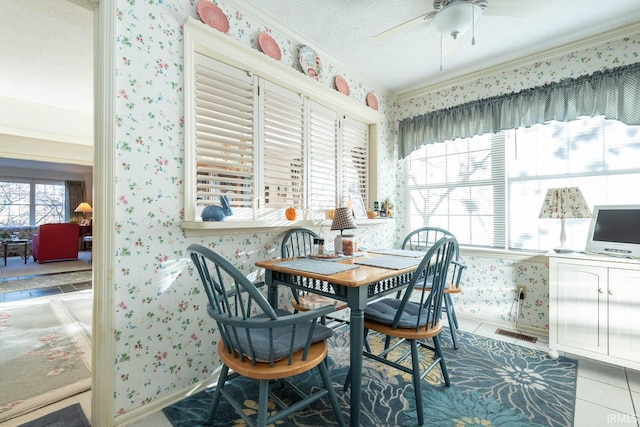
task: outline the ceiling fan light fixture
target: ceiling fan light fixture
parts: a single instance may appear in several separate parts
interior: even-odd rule
[[[455,39],[464,34],[474,25],[482,13],[483,9],[477,4],[469,2],[453,2],[442,8],[433,18],[432,24],[437,31],[443,36],[451,37]]]

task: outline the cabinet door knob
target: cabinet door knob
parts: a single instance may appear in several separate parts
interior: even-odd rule
[[[604,293],[602,289],[603,288],[598,288],[598,293],[602,294],[603,293]]]
[[[613,293],[610,289],[608,292],[608,295],[613,295]]]

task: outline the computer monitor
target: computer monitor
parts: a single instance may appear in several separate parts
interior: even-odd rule
[[[596,205],[594,208],[585,252],[628,257],[640,258],[640,205]]]

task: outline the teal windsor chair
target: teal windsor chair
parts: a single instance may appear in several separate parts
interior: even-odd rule
[[[399,299],[395,297],[387,297],[369,304],[364,313],[365,341],[373,348],[381,348],[381,352],[373,353],[368,350],[363,350],[363,356],[412,375],[418,421],[421,426],[424,422],[422,387],[422,379],[439,364],[446,387],[451,386],[441,345],[440,335],[443,329],[441,319],[444,294],[448,271],[457,249],[457,241],[453,238],[443,238],[432,245],[421,261],[406,290]],[[421,373],[418,347],[434,351],[433,362]],[[384,338],[385,345],[374,346],[368,339],[372,330]],[[350,385],[350,371],[343,389],[347,390]],[[411,367],[401,364],[410,356]],[[420,290],[419,301],[415,301],[416,288]],[[400,347],[409,345],[409,351],[402,351]],[[427,340],[432,340],[433,346],[429,345]],[[426,287],[428,280],[431,286]]]
[[[221,339],[218,344],[218,352],[223,364],[212,401],[208,422],[212,422],[216,415],[221,396],[225,397],[243,420],[249,425],[262,427],[271,424],[324,397],[328,397],[338,425],[344,426],[345,422],[326,366],[327,348],[326,339],[332,335],[331,329],[318,323],[318,318],[334,310],[330,305],[303,313],[293,314],[284,310],[272,308],[258,288],[230,263],[218,254],[200,245],[193,244],[188,247],[188,252],[198,272],[208,299],[207,312],[216,322]],[[236,402],[225,388],[226,382],[242,376],[258,381],[259,387],[258,412],[256,423],[243,411],[243,402]],[[288,378],[308,371],[316,367],[323,386],[314,388],[307,394],[293,385]],[[288,407],[270,388],[270,384],[275,384],[279,387],[287,386],[302,399]],[[273,414],[268,407],[268,399],[271,395],[279,411]]]
[[[444,295],[444,304],[443,308],[446,312],[453,344],[454,348],[457,349],[456,333],[459,328],[457,317],[451,295],[462,293],[461,282],[462,273],[467,267],[459,262],[459,248],[456,244],[456,249],[455,256],[451,263],[452,267],[448,275],[449,279],[445,288]],[[401,249],[421,251],[426,251],[433,244],[443,237],[456,237],[451,233],[445,229],[434,227],[423,227],[412,231],[404,238]],[[429,285],[427,281],[428,289]]]

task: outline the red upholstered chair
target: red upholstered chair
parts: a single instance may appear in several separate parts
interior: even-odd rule
[[[56,261],[74,259],[78,259],[79,233],[79,225],[71,223],[53,223],[51,224],[42,224],[39,229],[38,233],[32,236],[32,253],[34,260],[40,263],[52,261]]]

